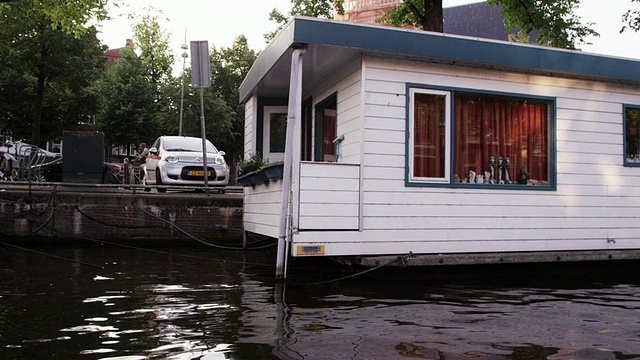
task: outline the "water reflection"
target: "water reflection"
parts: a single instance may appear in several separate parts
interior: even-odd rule
[[[313,286],[303,284],[341,277],[352,271],[323,261],[293,261],[287,285],[273,283],[274,255],[269,253],[223,253],[202,249],[167,249],[172,255],[117,248],[85,247],[70,249],[39,249],[59,256],[104,266],[100,269],[44,258],[37,255],[0,249],[0,351],[2,358],[163,359],[499,359],[523,360],[534,359],[562,360],[577,359],[640,359],[639,280],[634,273],[638,263],[621,263],[596,270],[587,266],[408,269],[384,269],[344,281]]]

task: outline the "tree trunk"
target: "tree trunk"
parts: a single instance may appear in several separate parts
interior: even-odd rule
[[[38,74],[36,93],[34,101],[34,108],[32,120],[32,129],[31,144],[35,145],[40,147],[41,127],[42,110],[43,106],[44,97],[46,81],[46,76],[45,71],[41,68]]]
[[[41,130],[41,121],[45,90],[47,76],[46,65],[49,55],[49,48],[45,43],[46,41],[44,37],[40,37],[41,45],[40,57],[38,65],[37,83],[36,94],[34,101],[34,107],[32,121],[32,132],[31,141],[32,145],[40,146]]]
[[[424,15],[422,24],[423,30],[430,31],[439,32],[443,33],[443,17],[442,0],[424,0]]]

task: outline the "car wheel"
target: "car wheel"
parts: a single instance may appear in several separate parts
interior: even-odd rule
[[[157,189],[158,193],[165,193],[167,188],[161,187],[162,183],[160,172],[157,168],[155,173],[156,177],[156,183],[158,187]]]

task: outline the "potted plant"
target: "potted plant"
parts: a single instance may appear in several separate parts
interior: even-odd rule
[[[283,162],[268,163],[263,160],[260,154],[255,154],[248,159],[242,162],[240,166],[240,175],[236,179],[239,185],[247,187],[282,179],[284,166]]]
[[[284,163],[282,162],[276,162],[271,164],[267,164],[260,169],[260,171],[263,171],[268,179],[269,181],[279,180],[283,178]]]
[[[252,155],[247,159],[241,162],[239,169],[239,175],[236,179],[239,185],[246,187],[247,186],[252,186],[257,183],[257,179],[254,179],[255,172],[265,165],[264,159],[263,161],[261,154],[257,153]]]

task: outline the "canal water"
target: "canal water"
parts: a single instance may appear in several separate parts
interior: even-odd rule
[[[378,359],[499,360],[640,359],[640,276],[638,262],[613,262],[570,265],[412,268],[396,269],[384,267],[355,277],[358,271],[321,260],[291,261],[288,284],[275,286],[273,252],[222,252],[207,248],[160,248],[153,251],[112,246],[53,247],[39,246],[36,253],[0,245],[0,359]]]

